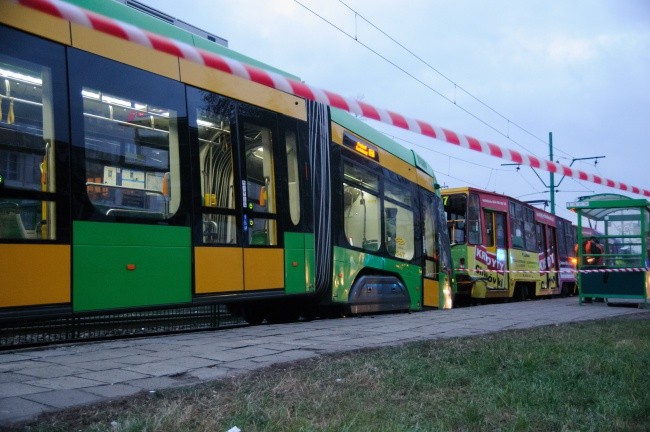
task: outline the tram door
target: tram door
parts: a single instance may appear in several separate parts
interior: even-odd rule
[[[441,303],[441,296],[439,280],[439,254],[437,238],[437,226],[436,221],[437,213],[435,210],[435,196],[429,192],[421,190],[423,219],[423,302],[423,306],[430,307],[440,307]]]
[[[194,185],[200,191],[202,222],[195,236],[196,246],[194,250],[195,295],[283,288],[284,284],[284,265],[282,237],[278,219],[277,175],[278,163],[278,134],[275,114],[208,92],[192,89],[188,92],[190,104],[190,122],[196,125],[196,133],[193,162],[200,173],[200,185]]]
[[[244,290],[276,289],[284,287],[284,263],[283,250],[278,247],[281,243],[281,236],[278,218],[278,203],[276,181],[276,160],[275,156],[277,138],[274,118],[269,119],[262,115],[248,118],[240,118],[240,147],[243,152],[242,201],[242,224],[244,251]]]
[[[505,273],[507,262],[506,255],[506,217],[504,213],[486,209],[484,211],[486,238],[484,243],[487,251],[488,271],[490,274],[488,285],[488,289],[502,290],[507,286],[505,283],[506,273]]]
[[[556,289],[558,286],[556,279],[558,262],[557,255],[555,228],[550,226],[539,223],[536,223],[539,259],[539,264],[540,272],[544,272],[541,276],[542,282],[542,289],[548,290],[551,289]]]

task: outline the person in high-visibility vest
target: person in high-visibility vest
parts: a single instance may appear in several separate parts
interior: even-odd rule
[[[591,265],[595,265],[602,266],[604,262],[604,257],[601,255],[604,253],[604,249],[602,245],[598,241],[595,237],[591,237],[587,243],[585,251],[587,255],[593,255],[591,256],[586,256],[587,264]]]
[[[583,242],[582,249],[583,254],[582,257],[582,265],[597,266],[602,266],[604,262],[604,257],[601,255],[605,252],[602,246],[594,236]],[[597,298],[585,297],[583,301],[586,303],[591,303],[594,301],[600,302],[604,301],[603,298]],[[575,248],[576,257],[578,257],[578,246],[576,243]]]
[[[603,265],[604,261],[604,257],[602,255],[604,252],[603,246],[600,244],[596,238],[592,236],[587,240],[583,242],[583,256],[582,265],[595,265],[599,266]],[[578,255],[578,245],[576,244],[574,248],[577,257]]]

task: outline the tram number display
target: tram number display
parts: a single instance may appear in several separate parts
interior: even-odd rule
[[[379,153],[377,147],[363,141],[345,132],[344,136],[343,143],[348,147],[352,149],[356,152],[364,156],[372,159],[378,162],[379,160]]]

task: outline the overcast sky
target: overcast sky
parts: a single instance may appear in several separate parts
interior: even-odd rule
[[[553,132],[554,159],[568,166],[574,158],[605,156],[594,166],[594,160],[576,161],[574,167],[649,190],[650,184],[650,0],[549,0],[539,1],[399,0],[189,0],[143,0],[146,4],[228,40],[229,48],[299,76],[304,82],[503,146],[548,158],[548,133]],[[470,185],[528,200],[549,198],[548,190],[530,167],[501,166],[507,162],[371,121],[373,126],[419,152],[435,169],[440,184],[451,187]],[[605,192],[618,193],[624,192],[566,178],[556,189],[557,214],[576,220],[564,207],[579,196]],[[382,31],[420,57],[420,61],[386,37]],[[538,174],[547,186],[550,175],[541,170]],[[341,29],[333,28],[314,12]],[[382,59],[370,48],[389,60]]]

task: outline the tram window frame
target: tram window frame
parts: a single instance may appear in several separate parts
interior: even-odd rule
[[[482,244],[481,219],[481,207],[479,195],[471,192],[468,197],[467,206],[467,238],[468,244],[474,245],[478,245]]]
[[[566,260],[575,256],[575,247],[577,240],[575,236],[576,228],[568,221],[562,220],[558,218],[556,233],[558,241],[558,247],[559,259]]]
[[[509,205],[510,217],[510,233],[511,247],[517,249],[525,249],[525,233],[523,215],[523,207],[521,203],[510,201]]]
[[[286,165],[287,197],[289,205],[289,218],[294,227],[300,226],[301,220],[301,179],[299,165],[300,158],[299,155],[299,135],[296,127],[285,127],[283,131],[284,133],[284,144],[286,159]]]
[[[452,242],[451,244],[464,244],[466,241],[466,217],[468,196],[464,193],[457,193],[444,196],[446,197],[444,208],[446,215],[448,236]]]
[[[525,248],[527,251],[536,252],[539,246],[538,243],[538,238],[537,231],[535,227],[535,223],[534,210],[529,208],[524,207],[524,226],[525,244]]]
[[[534,228],[535,226],[536,237],[538,240],[536,243],[536,251],[539,253],[545,253],[545,247],[544,240],[546,237],[545,235],[546,229],[545,225],[539,222],[536,222]]]
[[[238,144],[241,153],[242,187],[243,218],[242,225],[243,231],[242,235],[246,246],[261,247],[276,247],[283,245],[282,228],[278,212],[281,193],[278,172],[284,173],[278,157],[284,150],[278,127],[278,113],[270,111],[241,102],[237,106]],[[258,131],[251,136],[251,131]]]
[[[0,25],[0,37],[11,44],[4,44],[0,60],[0,107],[4,113],[0,119],[0,243],[60,243],[69,242],[70,235],[69,210],[69,140],[68,95],[64,46]]]
[[[558,246],[557,245],[557,228],[547,224],[546,229],[546,249],[545,254],[548,268],[556,267],[557,263],[556,258]]]
[[[439,216],[436,210],[437,203],[434,195],[424,191],[421,191],[422,224],[423,228],[422,237],[422,243],[424,259],[424,272],[423,276],[430,279],[437,279],[439,271],[440,245],[438,240],[439,234],[438,229],[441,224],[435,219]]]
[[[485,224],[485,241],[484,245],[487,247],[494,247],[496,243],[495,221],[494,218],[495,213],[491,210],[487,209],[483,209],[483,213]]]
[[[382,249],[382,219],[381,215],[382,209],[382,200],[380,186],[380,176],[377,172],[352,161],[351,159],[345,158],[342,164],[342,207],[343,227],[347,245],[354,248],[377,253]],[[353,205],[358,202],[364,209],[364,222],[359,230],[351,228],[351,223],[356,229],[357,224],[357,218],[349,217],[354,209]],[[370,237],[368,237],[368,216],[366,203],[369,199],[376,204],[371,209],[375,214],[370,216],[370,221],[375,221],[376,225],[371,225]],[[363,235],[357,239],[359,231]]]
[[[384,219],[384,243],[389,256],[407,261],[411,261],[415,256],[415,237],[416,215],[412,205],[414,192],[410,190],[408,182],[404,179],[399,179],[395,181],[384,180],[383,186],[383,210],[382,214]],[[395,210],[395,214],[390,215],[388,209]],[[395,219],[395,224],[393,224],[393,216]]]
[[[560,258],[564,260],[568,258],[567,249],[565,229],[565,225],[564,221],[558,219],[557,222],[556,232],[558,241],[558,254]]]
[[[189,160],[185,85],[172,79],[73,48],[68,48],[68,57],[72,135],[72,164],[75,174],[73,190],[75,213],[79,219],[102,221],[157,224],[188,225],[187,208],[190,187],[189,180]],[[101,102],[107,102],[108,112],[113,112],[109,106],[120,106],[130,110],[126,118],[116,121],[114,117],[107,118],[106,126],[111,128],[114,122],[116,132],[121,125],[130,128],[124,130],[124,137],[116,136],[106,141],[107,145],[116,140],[116,152],[119,145],[120,153],[115,155],[94,153],[87,140],[91,133],[86,121],[90,116],[84,114],[90,105],[84,103],[84,96],[91,98],[98,96],[85,93],[94,90],[102,93],[99,97]],[[158,129],[154,120],[146,116],[155,110],[163,119],[168,115],[168,140],[157,143],[153,141]],[[147,142],[161,151],[167,151],[167,168],[162,168],[152,155],[141,154]],[[134,172],[133,182],[128,177],[126,182],[117,180],[115,185],[103,186],[113,166],[115,174]],[[97,188],[101,193],[108,192],[105,203],[94,200],[91,195]],[[93,159],[96,155],[98,166],[104,165],[104,171],[91,172]],[[142,129],[144,134],[141,138],[135,131]],[[102,98],[104,94],[116,99]],[[131,197],[125,203],[123,196]],[[148,183],[152,184],[153,188],[146,188]],[[146,135],[149,128],[152,136]],[[143,181],[145,188],[139,187]],[[137,154],[131,155],[132,149]],[[97,177],[103,181],[96,182]]]
[[[188,117],[190,128],[191,165],[195,174],[192,180],[195,193],[193,200],[195,209],[201,209],[195,212],[196,221],[194,232],[195,244],[210,246],[232,246],[241,245],[240,225],[237,210],[237,198],[240,194],[239,183],[239,157],[237,153],[236,102],[228,97],[193,87],[187,85]]]

